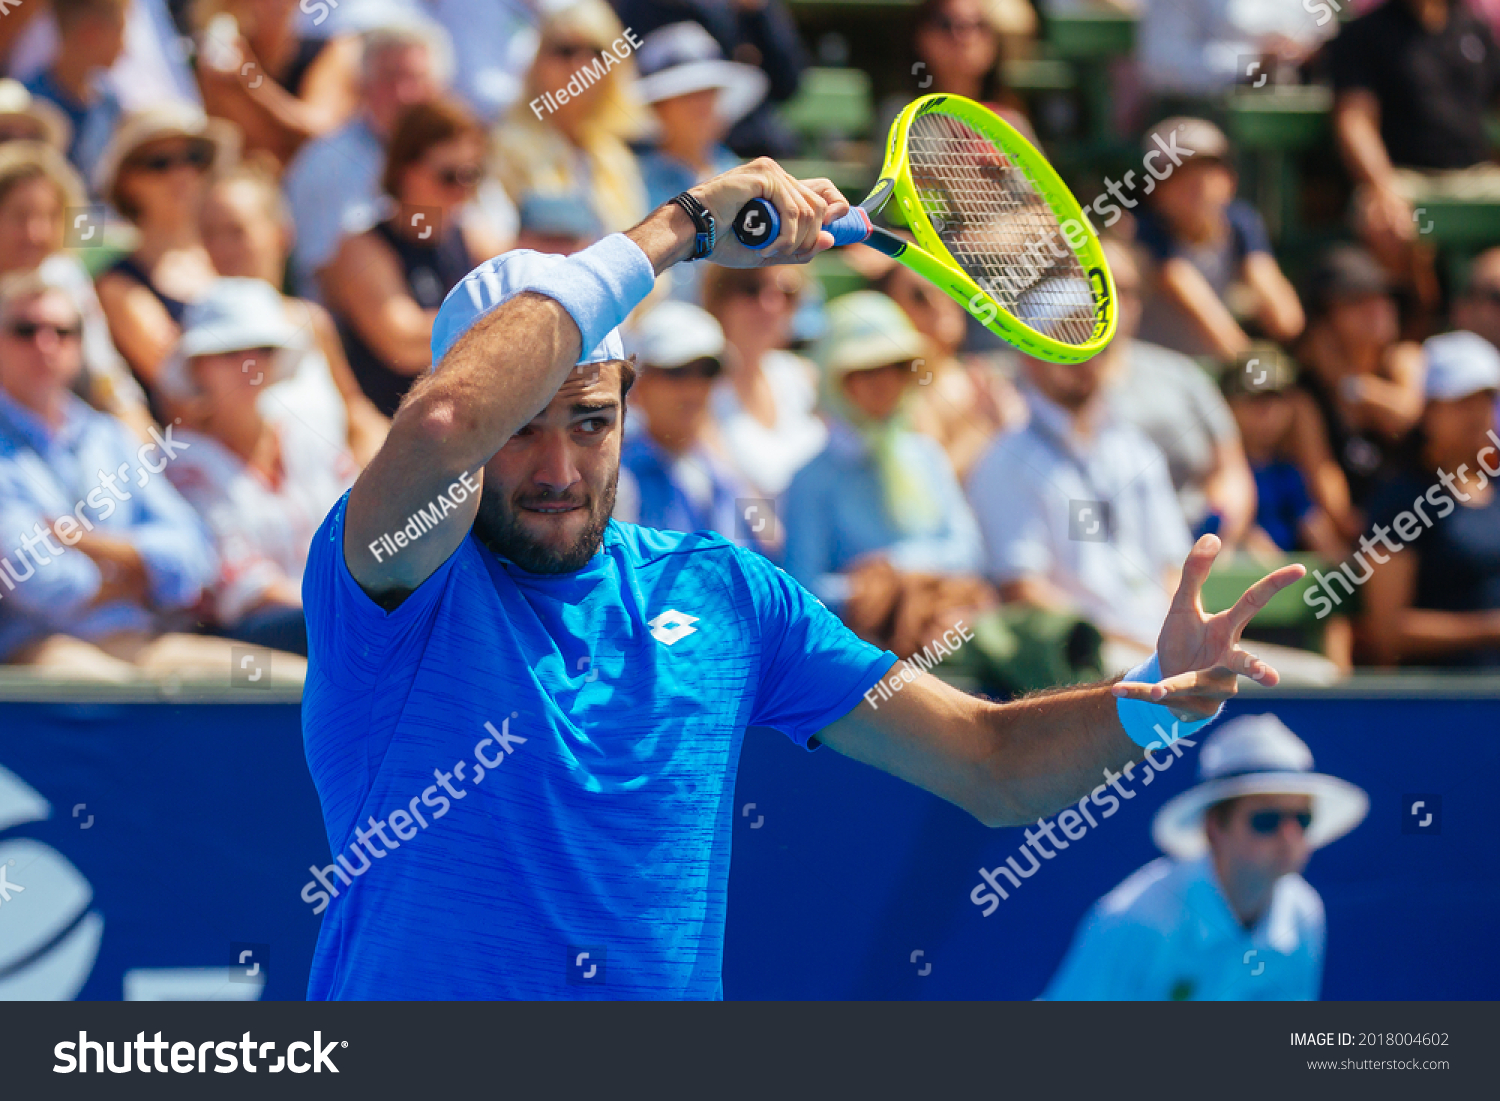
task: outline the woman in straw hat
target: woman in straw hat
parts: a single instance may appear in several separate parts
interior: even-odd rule
[[[209,118],[190,105],[175,103],[152,107],[128,116],[100,161],[96,174],[96,190],[139,229],[138,246],[99,277],[97,287],[115,343],[146,391],[158,420],[166,416],[154,391],[163,361],[177,342],[184,310],[216,274],[200,236],[199,213],[209,172],[236,162],[239,148],[238,133],[230,124]]]
[[[72,126],[65,114],[50,102],[33,96],[23,84],[11,77],[0,77],[0,144],[21,140],[42,142],[65,154],[70,147],[73,135]]]
[[[1216,729],[1203,743],[1199,763],[1200,783],[1168,801],[1154,816],[1152,839],[1167,855],[1139,869],[1093,907],[1044,997],[1050,1000],[1317,1000],[1320,991],[1326,932],[1322,898],[1301,875],[1312,852],[1345,835],[1363,821],[1370,803],[1363,789],[1335,777],[1314,772],[1310,749],[1273,714],[1243,715]],[[1079,802],[1083,812],[1091,799],[1102,819],[1118,811],[1119,798],[1134,798],[1129,768]],[[1024,871],[1013,857],[984,878],[1003,889],[1020,884],[1011,867],[1025,877],[1036,873],[1037,861],[1023,846]],[[1158,772],[1170,767],[1186,740],[1155,756],[1147,752],[1147,766]]]

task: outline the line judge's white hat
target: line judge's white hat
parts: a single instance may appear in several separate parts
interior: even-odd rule
[[[1203,817],[1210,806],[1229,799],[1260,794],[1312,796],[1313,820],[1305,835],[1311,849],[1321,848],[1355,828],[1368,813],[1369,799],[1362,789],[1336,777],[1312,772],[1313,758],[1308,746],[1271,713],[1238,717],[1213,731],[1200,749],[1199,784],[1177,795],[1160,808],[1153,821],[1152,836],[1159,848],[1177,859],[1193,859],[1208,850]]]

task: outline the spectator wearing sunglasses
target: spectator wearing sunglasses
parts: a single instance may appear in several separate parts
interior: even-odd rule
[[[267,153],[279,164],[287,163],[303,143],[343,125],[356,106],[361,43],[355,35],[304,37],[298,33],[298,0],[200,0],[191,7],[199,44],[195,73],[207,112],[240,126],[246,150]]]
[[[1037,141],[1020,98],[1005,86],[1001,72],[1002,56],[1019,56],[1038,29],[1034,8],[1023,0],[925,0],[913,10],[911,36],[912,50],[907,87],[882,102],[877,134],[884,135],[900,110],[916,96],[937,93],[957,94],[984,104],[1033,142]],[[882,155],[884,143],[876,143]]]
[[[96,190],[140,232],[134,251],[114,263],[96,281],[97,290],[116,346],[147,393],[153,415],[164,424],[171,416],[156,390],[161,368],[178,341],[183,312],[215,276],[214,268],[200,236],[199,216],[209,171],[234,164],[238,157],[238,133],[232,125],[208,118],[198,108],[171,102],[128,116],[101,158],[96,173]]]
[[[804,268],[789,266],[737,270],[712,265],[702,276],[703,306],[722,326],[728,346],[725,375],[716,386],[712,401],[713,416],[733,466],[764,499],[779,497],[797,471],[822,449],[827,440],[827,429],[817,413],[817,370],[809,361],[787,350],[797,305],[805,286]]]
[[[182,453],[182,443],[169,431],[143,446],[117,419],[89,408],[69,389],[82,367],[80,313],[66,291],[35,272],[0,281],[0,533],[0,661],[30,665],[74,678],[129,680],[139,674],[226,669],[230,656],[228,643],[178,634],[214,572],[214,556],[208,537],[192,510],[162,473]]]
[[[640,373],[632,389],[630,402],[638,424],[622,448],[614,518],[645,526],[683,532],[712,531],[737,541],[748,531],[736,519],[736,501],[754,495],[718,453],[710,413],[711,388],[723,369],[725,343],[722,329],[708,313],[688,304],[667,299],[651,310],[627,333],[627,351],[636,357]],[[752,545],[769,546],[774,528],[749,536]]]
[[[607,233],[624,231],[638,222],[648,210],[640,169],[626,142],[642,134],[648,118],[633,89],[636,66],[626,30],[605,0],[582,0],[548,13],[542,24],[540,43],[522,94],[496,132],[496,172],[511,200],[517,204],[529,193],[575,193],[584,195]],[[601,76],[593,67],[607,50],[616,58]]]
[[[66,213],[86,203],[82,181],[54,147],[31,141],[13,141],[0,146],[0,277],[37,270],[50,282],[65,287],[81,311],[83,322],[83,368],[74,385],[75,391],[95,408],[123,419],[145,441],[151,422],[144,393],[116,349],[91,276],[75,254],[66,248]]]
[[[1049,1000],[1318,1000],[1327,938],[1324,908],[1318,892],[1301,876],[1312,852],[1347,834],[1364,820],[1370,802],[1364,791],[1349,782],[1314,771],[1310,748],[1273,714],[1257,714],[1226,721],[1205,739],[1199,755],[1199,783],[1165,803],[1153,820],[1152,839],[1166,853],[1127,878],[1089,911],[1043,998]],[[1101,786],[1093,797],[1101,807],[1118,799]]]
[[[395,210],[368,231],[345,239],[325,273],[324,284],[328,306],[337,321],[349,362],[362,391],[382,414],[392,417],[412,382],[431,366],[431,325],[446,294],[475,266],[502,250],[499,242],[461,222],[460,210],[473,196],[483,172],[484,133],[465,109],[452,101],[438,100],[413,105],[401,115],[392,134],[381,186]]]

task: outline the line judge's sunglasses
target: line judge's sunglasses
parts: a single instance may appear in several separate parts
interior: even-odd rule
[[[1267,810],[1253,813],[1248,817],[1248,823],[1252,832],[1264,836],[1272,836],[1279,832],[1284,821],[1290,819],[1295,820],[1304,833],[1308,830],[1314,817],[1310,811],[1291,812],[1285,811]]]

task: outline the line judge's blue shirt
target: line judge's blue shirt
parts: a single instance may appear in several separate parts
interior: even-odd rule
[[[317,906],[330,891],[309,983],[309,999],[720,999],[735,774],[745,727],[774,726],[800,744],[851,709],[896,659],[859,639],[779,568],[713,534],[684,535],[610,522],[600,552],[576,574],[536,576],[491,553],[471,535],[434,574],[388,615],[357,586],[341,554],[346,495],[315,536],[303,584],[311,654],[303,704],[304,742],[337,864],[314,871],[302,897]]]

